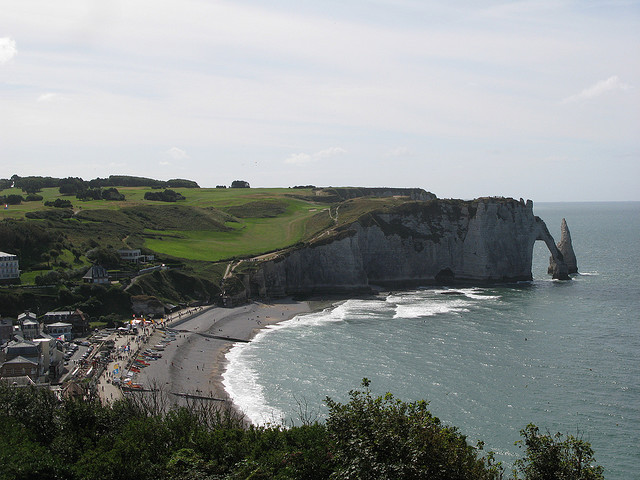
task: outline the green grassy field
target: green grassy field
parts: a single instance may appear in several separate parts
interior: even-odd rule
[[[44,201],[52,201],[58,198],[70,200],[73,205],[73,218],[50,220],[29,220],[62,230],[74,244],[96,243],[117,248],[140,246],[168,256],[195,261],[216,261],[229,258],[255,255],[287,247],[301,241],[327,225],[326,220],[313,218],[327,206],[295,198],[291,194],[311,196],[311,190],[282,188],[266,189],[197,189],[179,188],[173,189],[186,197],[184,201],[170,203],[144,200],[144,193],[154,190],[146,187],[121,187],[117,190],[126,196],[124,201],[109,201],[101,200],[83,201],[71,196],[61,196],[56,188],[42,189],[43,201],[25,202],[2,210],[2,219],[23,219],[28,212],[50,212],[61,213],[61,209],[43,206]],[[25,194],[16,188],[2,191],[2,195]],[[70,253],[63,252],[62,260],[72,263],[73,258]],[[32,275],[23,279],[31,283]]]
[[[154,251],[175,257],[196,260],[215,261],[240,256],[256,255],[292,245],[304,239],[307,232],[307,223],[317,212],[317,207],[300,201],[291,201],[284,214],[275,217],[265,218],[246,218],[240,219],[236,222],[227,222],[226,226],[230,227],[231,231],[208,232],[210,231],[148,230],[146,232],[155,238],[145,238],[145,246]]]

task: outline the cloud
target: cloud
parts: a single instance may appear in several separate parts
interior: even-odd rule
[[[413,155],[413,153],[408,147],[404,146],[401,146],[394,148],[387,152],[387,156],[394,157],[408,157]]]
[[[619,76],[612,76],[607,79],[599,82],[589,87],[584,89],[579,93],[568,97],[563,100],[562,103],[567,103],[591,99],[602,95],[608,92],[618,90],[627,90],[631,88],[630,86],[620,81]]]
[[[168,150],[164,153],[167,155],[171,158],[175,160],[185,160],[190,158],[186,151],[183,150],[177,147],[173,147]],[[160,163],[163,164],[169,164],[167,163]]]
[[[16,41],[8,37],[2,37],[0,40],[0,64],[6,63],[14,57],[17,54]]]
[[[66,99],[62,96],[58,94],[49,92],[41,95],[38,97],[37,102],[44,103],[54,102],[57,101]]]
[[[285,158],[285,163],[292,164],[301,164],[314,162],[318,161],[322,159],[333,157],[347,152],[345,149],[338,147],[331,147],[312,154],[304,153],[299,153],[290,155],[286,160]]]

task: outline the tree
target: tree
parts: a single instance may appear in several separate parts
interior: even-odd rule
[[[521,436],[525,438],[515,443],[518,445],[527,447],[525,457],[516,461],[513,473],[516,480],[518,480],[518,471],[524,474],[524,480],[604,480],[603,467],[595,465],[595,461],[590,443],[570,435],[564,436],[560,433],[552,434],[540,434],[538,427],[530,423],[525,429],[521,430]]]
[[[11,194],[6,197],[6,203],[10,205],[19,205],[24,199],[21,195]]]
[[[185,200],[185,197],[179,193],[174,191],[175,190],[167,189],[161,192],[146,192],[144,196],[144,200],[162,201],[167,202],[175,202],[179,200]]]
[[[191,180],[183,179],[171,179],[166,182],[166,187],[173,188],[200,188],[197,182]]]
[[[124,194],[119,193],[117,189],[113,187],[109,188],[107,188],[102,191],[101,195],[104,200],[113,201],[123,201],[125,198]]]
[[[50,258],[52,258],[55,264],[57,262],[57,258],[60,256],[60,252],[57,250],[53,249],[49,251]]]
[[[38,180],[32,179],[25,179],[21,181],[21,189],[28,194],[34,194],[42,190],[42,184]]]
[[[231,185],[231,188],[250,188],[249,182],[244,181],[240,180],[234,180]]]
[[[100,200],[102,197],[102,188],[89,188],[76,194],[76,198],[83,200]]]
[[[83,191],[87,189],[87,183],[82,179],[78,177],[69,177],[64,179],[59,180],[59,190],[60,194],[67,195],[74,195]]]
[[[119,266],[120,262],[120,256],[116,250],[112,248],[100,247],[99,248],[95,248],[87,252],[86,255],[94,264],[98,264],[107,267],[115,267]]]
[[[59,208],[72,208],[72,204],[71,201],[67,200],[59,199],[59,198],[54,201],[48,201],[44,202],[44,205]]]
[[[424,401],[408,403],[395,399],[391,393],[373,399],[369,387],[369,381],[365,378],[362,383],[364,391],[355,390],[349,393],[351,400],[346,404],[340,404],[327,397],[326,402],[330,412],[327,426],[335,451],[336,469],[333,479],[378,479],[387,478],[448,480],[499,479],[499,469],[490,465],[484,458],[479,458],[477,450],[466,442],[466,438],[454,427],[445,426],[427,410],[428,403]]]

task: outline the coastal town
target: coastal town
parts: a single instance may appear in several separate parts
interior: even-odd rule
[[[178,404],[189,399],[207,399],[213,401],[230,401],[222,383],[224,368],[224,355],[234,344],[248,342],[259,329],[310,311],[309,303],[284,299],[268,303],[255,302],[232,308],[210,306],[194,306],[156,317],[134,316],[124,327],[89,330],[86,316],[80,310],[48,312],[39,318],[31,312],[23,312],[15,321],[6,317],[1,322],[0,382],[17,388],[30,386],[49,389],[62,399],[75,397],[100,399],[103,404],[108,404],[130,394],[151,392],[160,390],[169,395],[171,404]]]

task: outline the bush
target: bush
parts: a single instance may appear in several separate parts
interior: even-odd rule
[[[72,208],[72,204],[70,200],[57,199],[54,201],[48,201],[44,202],[44,205],[47,206],[59,208]]]
[[[102,188],[90,188],[76,194],[76,198],[83,200],[100,200],[102,197]]]
[[[489,461],[479,457],[476,449],[468,444],[465,436],[459,433],[456,427],[445,426],[427,410],[428,403],[424,401],[408,403],[395,399],[391,393],[374,399],[369,389],[369,381],[365,378],[362,383],[365,391],[350,391],[350,403],[342,404],[327,398],[326,403],[330,411],[327,427],[335,449],[335,459],[338,466],[332,479],[417,478],[449,480],[499,479],[499,469],[489,465]]]
[[[169,189],[167,189],[162,192],[146,192],[144,196],[145,201],[146,200],[160,201],[167,202],[175,202],[179,200],[185,200],[185,197],[179,193]]]
[[[21,195],[11,194],[6,197],[5,202],[6,203],[10,205],[19,205],[24,199]]]
[[[166,182],[166,186],[172,188],[200,188],[198,184],[195,181],[183,179],[171,179]]]
[[[551,480],[555,479],[570,480],[600,480],[604,479],[602,466],[596,466],[591,445],[587,442],[570,435],[564,436],[560,433],[552,434],[540,434],[538,427],[530,423],[525,429],[521,430],[521,435],[525,439],[515,442],[521,447],[526,446],[526,454],[523,459],[519,459],[515,462],[514,479],[518,480],[518,472],[524,473],[524,480]]]
[[[106,189],[102,191],[102,197],[104,200],[111,201],[123,201],[125,198],[124,194],[119,193],[117,189],[113,187]]]

